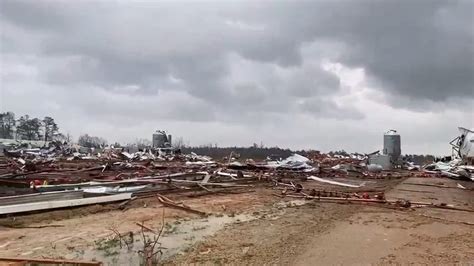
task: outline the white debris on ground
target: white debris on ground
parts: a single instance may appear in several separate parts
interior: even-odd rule
[[[458,179],[464,179],[474,181],[474,166],[460,165],[464,162],[460,159],[454,159],[448,162],[438,162],[426,165],[423,167],[424,171],[429,173],[438,172],[447,177]]]
[[[334,185],[348,187],[355,188],[359,188],[365,186],[365,182],[362,183],[358,185],[356,185],[340,182],[332,180],[325,179],[314,176],[310,176],[306,178],[309,180],[311,180],[319,182],[326,183]]]
[[[311,160],[301,155],[297,154],[294,154],[281,161],[268,161],[265,167],[270,168],[280,169],[293,170],[300,170],[306,172],[310,172],[316,170],[316,168],[310,165],[311,161]]]

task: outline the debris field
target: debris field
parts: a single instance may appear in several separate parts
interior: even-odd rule
[[[21,148],[6,150],[0,160],[0,254],[0,266],[3,260],[13,264],[16,258],[32,262],[43,259],[45,263],[76,263],[80,265],[159,263],[172,264],[174,260],[184,263],[244,263],[257,264],[262,261],[274,263],[293,264],[268,250],[247,260],[238,255],[234,260],[222,260],[222,254],[215,254],[210,258],[203,249],[216,233],[216,242],[226,237],[219,229],[247,226],[256,223],[256,228],[265,227],[265,221],[272,217],[276,219],[297,215],[295,209],[285,212],[286,208],[302,208],[306,212],[315,204],[329,213],[317,231],[328,230],[330,221],[349,219],[359,211],[374,208],[388,212],[401,212],[425,210],[463,212],[470,216],[474,213],[472,197],[474,166],[463,165],[461,159],[420,166],[405,162],[387,170],[370,163],[370,154],[331,155],[313,151],[277,160],[241,160],[232,157],[217,159],[195,154],[182,154],[179,150],[167,149],[148,150],[132,153],[119,149],[109,148],[97,153],[85,153],[59,143],[46,148],[27,149]],[[452,202],[436,200],[436,191],[422,192],[419,187],[447,190],[467,196]],[[139,247],[130,247],[124,236],[142,235]],[[169,228],[171,223],[185,228],[180,238]],[[440,184],[424,184],[425,180],[447,180]],[[434,194],[432,198],[416,197],[412,193]],[[244,248],[244,255],[258,249],[252,245]],[[302,249],[292,255],[303,256],[307,249]],[[302,264],[312,262],[313,258],[302,258]],[[471,219],[463,223],[467,226],[474,225]],[[207,233],[189,233],[201,230]],[[75,245],[66,245],[63,239]],[[417,181],[410,186],[410,179]]]

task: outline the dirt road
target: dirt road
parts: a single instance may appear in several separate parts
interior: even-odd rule
[[[166,263],[171,265],[196,264],[272,265],[348,265],[393,264],[469,264],[474,263],[474,213],[438,209],[394,210],[377,207],[348,204],[322,203],[313,202],[300,206],[285,208],[283,212],[276,207],[264,214],[260,219],[237,225],[233,225],[194,247],[192,251]],[[393,199],[402,197],[414,201],[425,200],[429,197],[436,202],[452,203],[458,206],[473,207],[473,191],[457,188],[457,181],[445,179],[429,179],[409,178],[386,194]],[[405,190],[409,185],[412,191],[407,195]]]

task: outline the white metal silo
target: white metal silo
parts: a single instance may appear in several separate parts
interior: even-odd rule
[[[383,154],[390,156],[392,163],[396,163],[400,161],[401,153],[401,138],[399,134],[398,134],[396,130],[390,130],[384,134],[384,145]]]

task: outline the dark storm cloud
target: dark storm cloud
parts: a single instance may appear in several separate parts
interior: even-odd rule
[[[355,110],[338,106],[332,98],[342,93],[339,78],[321,68],[321,60],[328,60],[355,67],[362,67],[378,89],[386,93],[387,98],[394,107],[417,108],[417,101],[443,102],[452,97],[474,98],[473,29],[473,1],[361,1],[286,1],[264,2],[133,2],[1,1],[2,41],[10,44],[2,49],[2,54],[22,54],[29,33],[32,37],[29,52],[38,57],[39,78],[48,83],[65,87],[71,84],[86,86],[97,86],[114,93],[117,87],[137,86],[133,94],[153,95],[162,90],[183,90],[200,100],[216,106],[214,112],[234,115],[246,109],[250,112],[308,112],[336,118],[360,119],[363,115]],[[336,46],[314,51],[314,57],[302,56],[301,47],[313,43],[336,43]],[[243,68],[232,66],[237,61],[244,61]],[[259,75],[248,74],[247,69]],[[177,111],[176,116],[184,115]]]
[[[294,47],[303,42],[318,41],[322,39],[329,39],[343,44],[344,48],[340,56],[334,59],[347,65],[364,68],[368,74],[377,81],[377,86],[394,96],[411,97],[436,101],[442,101],[451,96],[474,98],[474,1],[441,1],[421,0],[419,1],[359,1],[285,2],[276,4],[266,10],[268,16],[267,25],[280,30],[284,34],[275,42],[286,43],[288,38],[300,41]],[[260,10],[252,16],[260,16]]]
[[[473,85],[474,81],[474,2],[470,1],[461,2],[445,1],[437,6],[435,1],[413,1],[385,4],[380,1],[368,7],[359,17],[370,18],[364,21],[358,18],[348,22],[348,30],[349,38],[355,47],[344,61],[362,66],[375,78],[380,82],[380,86],[395,96],[404,96],[441,102],[450,96],[467,97],[474,97]]]

